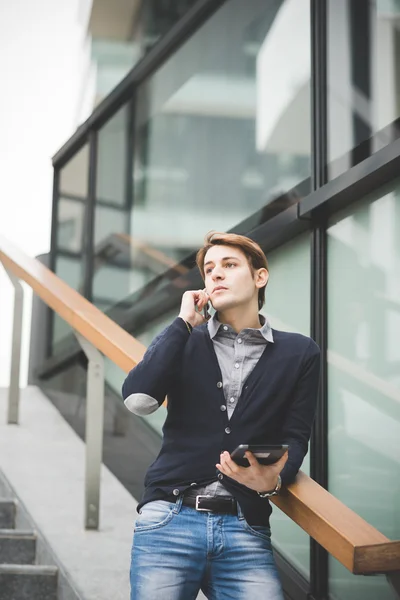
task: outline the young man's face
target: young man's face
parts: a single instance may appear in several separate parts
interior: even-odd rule
[[[266,284],[268,277],[267,269],[260,269],[252,273],[247,257],[240,249],[229,246],[215,245],[207,251],[204,261],[205,286],[213,306],[218,312],[245,305],[251,302],[258,302],[258,290]]]

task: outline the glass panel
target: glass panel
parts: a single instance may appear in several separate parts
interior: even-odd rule
[[[127,169],[126,161],[131,152],[127,138],[128,110],[125,106],[99,131],[95,233],[95,269],[93,285],[94,303],[146,344],[177,314],[183,292],[203,284],[193,264],[193,253],[202,243],[205,233],[211,229],[249,231],[266,220],[265,206],[278,198],[282,199],[281,210],[309,191],[310,159],[310,61],[309,0],[279,0],[266,7],[264,0],[244,3],[240,0],[231,0],[213,15],[137,92],[132,146],[133,158]],[[165,415],[160,411],[149,417],[149,424],[159,432]],[[129,168],[133,175],[133,202],[130,193]],[[114,374],[119,387],[122,373]]]
[[[278,197],[288,202],[289,194],[292,202],[309,190],[310,158],[309,90],[310,84],[310,63],[309,0],[279,1],[266,6],[264,0],[254,0],[250,3],[234,0],[228,2],[168,61],[138,89],[134,133],[134,202],[130,226],[132,264],[140,276],[131,278],[131,292],[138,290],[147,274],[152,278],[186,256],[201,244],[205,233],[210,229],[227,230],[247,219],[245,231],[252,229],[265,219],[263,207]]]
[[[98,146],[94,238],[94,246],[95,266],[93,276],[93,302],[100,308],[105,311],[112,306],[119,300],[129,295],[130,267],[130,261],[129,250],[126,238],[129,228],[129,201],[127,190],[128,172],[127,168],[128,158],[128,123],[129,107],[125,105],[103,126],[98,135]]]
[[[137,63],[142,56],[140,45],[135,41],[128,41],[121,39],[116,40],[103,38],[93,38],[91,46],[91,59],[95,69],[95,105],[98,105],[122,80]],[[89,78],[86,81],[86,93],[91,95],[93,99],[93,79]],[[121,10],[114,10],[113,12],[116,19],[122,20]]]
[[[56,262],[56,268],[55,272],[71,287],[81,293],[83,292],[82,288],[81,271],[81,264],[79,258],[64,256],[58,256]],[[53,330],[53,353],[57,353],[61,348],[62,341],[65,340],[72,331],[72,329],[65,320],[58,316],[56,313],[51,313],[54,315]]]
[[[160,38],[168,32],[197,1],[198,0],[142,0],[140,18],[137,24],[135,39],[140,39],[143,52],[147,52]]]
[[[74,253],[77,255],[81,253],[83,240],[84,226],[84,217],[88,191],[89,149],[87,144],[60,170],[59,198],[57,216],[58,220],[57,229],[57,249]]]
[[[271,210],[278,212],[295,202],[310,190],[310,134],[309,111],[310,61],[309,0],[274,2],[267,10],[263,0],[255,0],[249,5],[237,0],[231,0],[219,10],[152,76],[138,89],[132,141],[127,138],[128,108],[124,107],[99,131],[95,236],[94,303],[138,337],[170,311],[177,310],[183,290],[202,284],[200,278],[193,269],[193,253],[202,243],[205,233],[211,229],[236,231],[246,233],[265,221]],[[273,208],[267,206],[275,199]]]
[[[398,342],[400,333],[400,180],[348,211],[336,216],[328,231],[328,337],[329,449],[329,488],[332,493],[390,539],[400,539],[399,496],[400,492],[400,347]],[[331,558],[330,563],[330,596],[336,600],[392,600],[393,596],[384,577],[363,578],[352,575]]]
[[[274,329],[298,332],[304,335],[310,335],[310,245],[309,234],[301,236],[268,254],[270,277],[266,292],[266,304],[262,312],[267,315]],[[309,579],[310,565],[309,555],[310,551],[309,536],[277,507],[273,507],[271,524],[274,547],[291,562],[293,566],[299,570],[305,578]],[[309,475],[309,455],[307,453],[301,469]]]
[[[64,196],[60,196],[59,202],[58,221],[57,244],[59,250],[80,254],[82,250],[84,219],[86,205],[85,204],[85,199],[71,198]]]
[[[400,78],[398,64],[400,57],[400,2],[396,0],[367,0],[363,1],[345,0],[328,0],[328,131],[329,179],[333,178],[400,136]]]
[[[59,196],[57,211],[55,266],[55,273],[75,289],[83,294],[83,280],[85,269],[86,255],[84,251],[85,219],[88,191],[89,163],[89,148],[86,144],[60,171]],[[57,314],[53,313],[52,353],[56,353],[61,348],[60,344],[71,333],[71,328]]]
[[[198,0],[136,0],[120,3],[117,7],[110,3],[93,3],[90,24],[90,31],[92,39],[91,48],[91,58],[93,65],[93,70],[90,76],[86,78],[83,98],[86,97],[93,102],[93,86],[95,85],[95,101],[96,105],[115,88],[128,73],[153,46],[163,36],[172,28]]]

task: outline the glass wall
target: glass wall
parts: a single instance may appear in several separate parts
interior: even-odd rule
[[[400,0],[328,0],[328,133],[329,179],[334,178],[400,136],[400,73],[398,68],[400,57]]]
[[[310,241],[309,234],[305,234],[269,253],[268,258],[270,276],[266,292],[266,304],[262,312],[268,317],[274,329],[296,332],[310,336]],[[306,533],[281,511],[277,508],[273,507],[271,526],[274,545],[307,580],[310,575],[310,538]],[[309,475],[309,455],[307,453],[301,469]]]
[[[130,292],[129,280],[130,268],[129,222],[130,205],[128,163],[129,159],[128,131],[129,115],[129,105],[125,105],[103,126],[98,135],[97,154],[96,187],[96,194],[94,220],[94,268],[92,286],[92,295],[94,304],[99,308],[105,311],[118,301],[128,296]]]
[[[139,87],[135,94],[135,110],[132,128],[128,130],[130,110],[125,106],[99,131],[94,249],[95,271],[93,282],[93,300],[99,307],[138,337],[162,320],[164,314],[177,309],[183,291],[197,284],[198,275],[193,272],[193,253],[202,243],[205,234],[211,229],[247,232],[266,220],[265,207],[276,199],[282,200],[280,210],[310,191],[310,51],[309,0],[282,0],[272,3],[267,10],[264,0],[253,0],[249,5],[237,0],[231,0],[222,6],[182,47]]]
[[[165,262],[180,260],[201,244],[205,233],[211,229],[228,230],[253,215],[253,222],[247,224],[247,230],[259,224],[263,218],[261,209],[270,202],[308,179],[310,174],[310,55],[309,0],[266,3],[262,0],[245,3],[240,0],[229,1],[164,65],[138,89],[134,131],[134,204],[131,219],[131,236],[159,252]],[[298,195],[309,190],[309,183],[296,191]]]
[[[55,273],[69,285],[83,294],[83,281],[85,270],[85,263],[86,257],[84,247],[84,240],[86,233],[85,211],[87,206],[89,163],[89,148],[87,144],[60,170],[59,197],[57,215],[57,221]],[[55,351],[58,344],[71,332],[71,327],[54,313],[53,320],[53,351]]]
[[[248,231],[265,221],[264,207],[279,197],[286,201],[289,190],[293,202],[310,190],[310,51],[309,0],[282,0],[272,3],[267,9],[264,0],[253,0],[250,4],[231,0],[213,15],[170,59],[139,87],[136,93],[133,129],[128,130],[130,108],[124,107],[99,131],[95,219],[93,298],[94,303],[146,344],[178,313],[182,292],[201,285],[199,274],[193,268],[193,253],[202,243],[205,234],[211,229]],[[165,415],[163,409],[148,418],[150,425],[160,432]],[[110,369],[112,383],[117,389],[119,374]],[[151,20],[152,3],[148,3],[147,16]]]
[[[95,106],[106,97],[155,44],[184,16],[198,0],[136,0],[128,2],[124,1],[117,4],[108,2],[94,2],[89,26],[91,35],[91,59],[95,74]],[[93,93],[93,78],[87,77],[85,91],[92,99]]]
[[[147,52],[154,44],[172,28],[198,0],[142,0],[140,8],[138,12],[139,16],[135,24],[134,33],[134,39],[139,42],[143,53]]]
[[[348,211],[335,217],[328,231],[328,308],[329,460],[329,491],[390,539],[400,539],[400,515],[399,511],[400,479],[400,238],[400,181]],[[330,583],[331,597],[336,600],[392,600],[393,596],[383,576],[366,578],[353,576],[331,557],[330,564]]]

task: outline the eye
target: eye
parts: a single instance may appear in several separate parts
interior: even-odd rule
[[[237,265],[234,263],[230,262],[225,265],[229,268],[231,267],[235,267]]]
[[[210,274],[212,270],[213,269],[209,267],[205,270],[205,274]]]

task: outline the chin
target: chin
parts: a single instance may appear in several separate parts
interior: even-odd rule
[[[234,308],[238,305],[237,302],[233,301],[229,301],[228,299],[224,300],[223,298],[218,298],[214,301],[213,302],[213,306],[216,311],[218,311],[222,312],[229,309]]]

